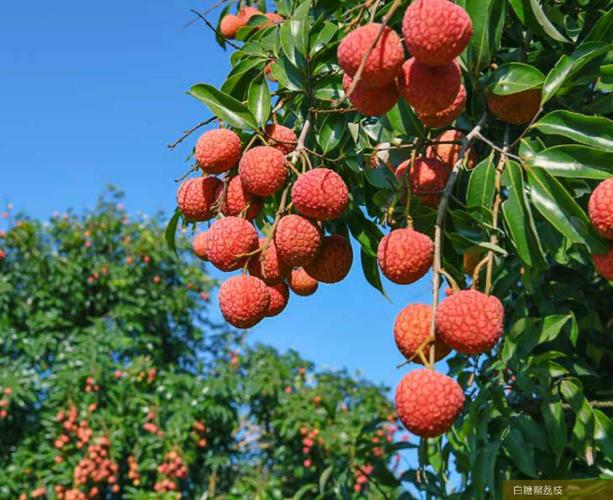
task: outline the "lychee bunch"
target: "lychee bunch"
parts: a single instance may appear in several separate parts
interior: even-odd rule
[[[261,210],[262,204],[261,200],[245,189],[242,180],[240,176],[235,176],[230,179],[224,192],[223,185],[219,185],[217,193],[217,197],[224,197],[221,206],[221,213],[227,216],[236,216],[243,215],[247,220],[251,220],[255,218]]]
[[[422,363],[422,358],[418,352],[419,350],[426,360],[429,360],[430,344],[426,343],[431,334],[432,307],[424,304],[412,304],[402,309],[396,319],[394,325],[394,339],[399,350],[406,358],[418,363]],[[435,360],[437,361],[444,358],[451,351],[450,347],[437,337],[435,337]]]
[[[540,89],[529,89],[524,91],[506,95],[498,95],[491,92],[487,95],[487,104],[489,109],[496,117],[502,121],[510,124],[519,125],[528,123],[535,117],[539,110],[541,105],[541,93]]]
[[[489,351],[502,336],[504,311],[502,304],[498,298],[490,296],[476,290],[463,290],[454,293],[443,301],[436,310],[435,319],[437,336],[452,348],[464,354],[477,354]]]
[[[252,257],[249,263],[249,270],[250,274],[263,280],[268,285],[274,285],[283,281],[291,273],[291,267],[282,260],[279,256],[276,245],[273,239],[260,238],[260,253]]]
[[[205,132],[198,140],[195,149],[195,158],[198,164],[203,171],[209,174],[217,174],[225,172],[237,164],[239,160],[241,152],[241,142],[239,136],[231,130],[223,129],[218,129]]]
[[[346,277],[350,270],[352,264],[353,256],[351,245],[347,239],[340,235],[331,235],[324,238],[322,242],[321,249],[315,259],[303,267],[306,273],[317,281],[325,283],[335,283],[340,281]]]
[[[297,137],[294,131],[287,127],[275,123],[267,125],[265,129],[265,134],[271,146],[276,148],[284,154],[287,155],[293,151],[297,144]]]
[[[292,188],[291,195],[294,206],[298,212],[307,217],[323,221],[336,219],[340,217],[348,205],[348,188],[341,176],[332,170],[325,168],[316,168],[299,176]]]
[[[395,404],[399,419],[409,431],[421,437],[436,437],[448,431],[462,411],[465,399],[463,391],[459,384],[453,379],[430,369],[423,368],[408,373],[401,381],[397,387],[395,397]]]
[[[240,160],[239,167],[239,175],[245,188],[254,195],[261,196],[271,196],[284,186],[287,180],[289,173],[285,163],[285,157],[283,153],[274,147],[266,146],[256,146],[245,153]]]
[[[314,294],[318,287],[318,281],[307,274],[303,268],[302,268],[292,270],[292,271],[288,280],[288,283],[292,291],[298,295],[303,296],[308,296]]]
[[[257,249],[258,243],[258,238],[256,230],[249,222],[242,218],[231,216],[215,221],[211,226],[207,232],[207,236],[203,237],[204,249],[203,253],[210,262],[220,270],[226,272],[238,269],[244,266],[248,258],[250,253]]]
[[[398,92],[395,84],[389,84],[383,87],[375,89],[371,89],[364,87],[360,81],[350,94],[350,90],[353,80],[349,75],[345,74],[342,81],[343,89],[349,100],[358,111],[368,116],[376,116],[385,114],[393,108],[398,100]]]
[[[221,181],[214,177],[200,177],[189,179],[182,183],[177,192],[177,202],[179,208],[186,219],[192,221],[203,221],[211,219],[215,215],[214,206],[217,197],[218,191],[222,185]]]
[[[608,280],[613,280],[613,246],[612,244],[609,250],[606,254],[594,254],[592,257],[596,269],[601,276]]]
[[[465,136],[461,131],[450,129],[440,134],[433,139],[433,144],[428,147],[426,151],[426,157],[431,158],[435,158],[452,169],[459,159],[460,152],[462,148],[461,142]],[[466,164],[467,168],[471,169],[475,167],[477,159],[473,149],[470,146],[465,153]]]
[[[320,228],[313,222],[309,219],[295,214],[292,214],[281,217],[275,230],[274,239],[279,257],[285,262],[291,266],[300,267],[310,263],[318,254],[320,250],[322,241],[322,233]]]
[[[603,181],[595,188],[590,197],[588,205],[588,211],[591,222],[597,231],[604,237],[609,239],[613,239],[613,177]]]
[[[268,311],[271,298],[268,286],[261,279],[251,276],[242,275],[232,277],[227,280],[220,286],[219,293],[219,302],[222,313],[225,319],[232,325],[238,328],[250,328],[262,320]]]
[[[432,265],[434,245],[431,239],[426,235],[412,229],[402,228],[393,230],[380,241],[377,252],[378,263],[384,275],[393,282],[399,284],[410,284],[415,282],[425,275]]]

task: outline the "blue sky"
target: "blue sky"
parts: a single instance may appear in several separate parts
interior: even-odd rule
[[[55,210],[74,209],[81,210],[92,206],[106,184],[115,184],[127,193],[126,206],[130,212],[171,212],[175,205],[176,179],[186,170],[185,160],[198,135],[173,152],[165,147],[187,129],[211,115],[207,109],[184,93],[192,84],[202,82],[220,85],[229,70],[229,55],[216,45],[211,32],[200,22],[185,27],[193,18],[189,8],[205,9],[214,2],[154,1],[141,0],[96,2],[68,0],[51,3],[7,2],[0,17],[0,116],[0,206],[8,202],[35,217],[46,218]],[[254,328],[250,338],[273,345],[282,350],[293,348],[323,367],[358,369],[368,379],[394,387],[408,368],[396,369],[403,359],[394,346],[392,330],[395,315],[410,302],[430,302],[429,277],[414,285],[401,287],[386,282],[391,304],[363,280],[358,256],[349,277],[338,285],[322,285],[314,296],[306,298],[293,296],[284,314],[267,320]]]

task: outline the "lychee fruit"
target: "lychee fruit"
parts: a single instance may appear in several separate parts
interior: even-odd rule
[[[443,132],[433,139],[433,144],[428,147],[426,151],[426,157],[431,158],[435,158],[451,168],[457,163],[462,146],[461,142],[465,136],[461,131],[451,129]],[[464,156],[467,168],[471,169],[475,167],[477,160],[476,155],[471,146],[466,151]]]
[[[282,217],[279,221],[274,235],[274,239],[278,254],[283,261],[292,266],[296,267],[300,267],[309,263],[315,258],[320,250],[322,239],[322,233],[320,228],[312,221],[304,217],[297,215],[291,214]]]
[[[351,268],[353,258],[353,254],[350,242],[344,236],[338,235],[333,235],[324,237],[320,251],[315,259],[304,267],[307,274],[318,281],[325,283],[335,283],[340,281],[346,277]]]
[[[613,177],[603,181],[595,188],[590,197],[588,205],[588,211],[591,222],[597,231],[604,237],[609,239],[613,239]]]
[[[223,129],[216,129],[205,132],[198,140],[195,149],[195,159],[204,172],[211,174],[218,174],[226,171],[235,166],[240,157],[241,151],[241,142],[239,136],[231,130]]]
[[[302,268],[292,270],[292,271],[288,280],[289,285],[292,291],[298,295],[303,296],[308,296],[313,294],[318,289],[318,281],[308,275],[303,268]]]
[[[263,13],[258,9],[254,7],[250,6],[246,6],[239,11],[238,17],[242,24],[246,25],[251,18],[257,15],[263,15]]]
[[[442,128],[450,125],[461,115],[465,108],[467,96],[465,87],[461,85],[457,95],[451,105],[441,111],[431,114],[417,113],[418,119],[426,126],[432,128]]]
[[[412,56],[422,63],[434,66],[443,65],[451,61],[462,52],[469,42],[473,30],[471,19],[463,8],[447,0],[415,0],[408,7],[403,18],[402,31],[405,43]]]
[[[271,196],[284,186],[287,180],[289,173],[285,163],[285,157],[283,153],[274,147],[266,146],[256,146],[245,153],[240,160],[239,165],[239,174],[246,189],[253,194],[261,197]]]
[[[269,141],[271,146],[281,151],[285,155],[287,155],[295,149],[297,142],[297,137],[294,131],[287,127],[277,124],[268,124],[265,129],[265,133],[266,137]]]
[[[215,221],[210,227],[204,240],[205,247],[204,253],[210,262],[220,270],[226,272],[238,269],[244,266],[248,259],[247,255],[257,249],[258,243],[258,237],[256,229],[246,220],[239,217],[231,216]]]
[[[351,94],[352,95],[348,95],[352,82],[352,78],[345,74],[342,82],[344,91],[349,100],[358,111],[368,116],[376,116],[385,114],[393,108],[398,100],[398,92],[396,87],[393,83],[377,89],[368,89],[362,86],[360,81]]]
[[[223,17],[220,23],[219,29],[222,36],[227,39],[232,39],[236,38],[236,35],[239,28],[243,26],[242,22],[237,15],[229,14]]]
[[[287,305],[289,297],[289,289],[287,284],[283,282],[267,287],[270,295],[270,302],[265,316],[270,317],[276,316],[282,312]]]
[[[291,273],[291,267],[282,260],[279,256],[274,239],[261,238],[259,243],[261,251],[259,254],[253,256],[249,263],[249,271],[251,275],[258,277],[264,281],[268,285],[274,285],[284,280]]]
[[[438,206],[443,191],[451,173],[451,168],[435,158],[417,157],[414,164],[409,173],[409,183],[411,187],[411,192],[424,204],[433,207]],[[411,160],[401,163],[396,171],[396,176],[400,182],[406,174],[406,170],[409,166]]]
[[[273,74],[272,73],[272,69],[274,64],[276,64],[276,60],[272,60],[267,63],[264,69],[266,79],[272,82],[276,82],[277,80]]]
[[[459,91],[461,83],[461,71],[457,62],[453,61],[440,66],[430,66],[420,63],[415,58],[411,58],[403,64],[397,80],[399,94],[419,113],[426,114],[431,114],[442,111],[451,105],[455,99]]]
[[[318,220],[331,220],[339,218],[348,206],[348,188],[341,176],[332,170],[325,168],[316,168],[299,176],[292,188],[291,195],[293,204],[297,211],[303,215]]]
[[[430,337],[431,329],[432,307],[424,304],[411,304],[403,309],[396,318],[394,325],[394,339],[399,350],[406,358],[418,363],[423,364],[421,356],[417,352],[421,345],[421,351],[426,360],[429,360],[430,344],[423,345]],[[435,337],[435,356],[436,362],[443,358],[452,350],[441,340]]]
[[[222,185],[221,181],[214,177],[199,177],[189,179],[182,183],[177,192],[177,200],[178,206],[185,218],[191,221],[203,221],[208,220],[215,215],[214,206],[218,190]]]
[[[267,26],[271,26],[277,24],[278,24],[284,21],[284,17],[279,14],[275,12],[268,12],[264,14],[269,20],[271,22],[267,23]]]
[[[594,254],[592,257],[596,269],[601,276],[608,280],[613,281],[613,246],[612,244],[609,250],[606,254]]]
[[[227,321],[232,325],[238,328],[248,328],[253,326],[263,319],[268,309],[270,302],[270,294],[269,289],[265,283],[258,278],[251,276],[241,275],[232,277],[227,280],[220,286],[219,293],[219,302],[222,314]]]
[[[242,180],[240,176],[235,176],[229,182],[225,193],[225,197],[221,206],[221,212],[227,216],[236,216],[243,215],[248,220],[254,219],[260,211],[262,206],[262,201],[244,188]],[[223,190],[223,185],[219,185],[217,196],[222,196]]]
[[[194,239],[192,243],[192,247],[194,254],[202,260],[207,261],[209,260],[206,254],[206,240],[208,237],[208,231],[205,231],[198,234]]]
[[[400,382],[396,389],[395,404],[399,419],[409,431],[421,437],[435,437],[448,431],[462,411],[465,399],[462,388],[454,379],[430,369],[422,368],[408,373]]]
[[[360,85],[365,89],[380,88],[392,84],[404,61],[405,57],[401,39],[390,27],[386,26],[382,34],[368,58],[361,74]],[[380,23],[369,23],[354,30],[347,34],[338,46],[337,55],[339,64],[347,75],[353,79],[363,60],[382,28]]]
[[[487,96],[487,105],[491,112],[500,120],[507,123],[517,125],[525,124],[531,122],[539,111],[541,104],[541,89],[529,89],[527,90],[507,95],[497,95],[491,92]]]
[[[380,241],[377,252],[378,263],[384,275],[391,281],[398,284],[407,284],[414,283],[425,275],[432,265],[434,248],[432,240],[426,235],[412,229],[402,228],[393,230]]]
[[[464,354],[479,354],[490,350],[502,336],[504,309],[499,299],[493,296],[489,296],[477,290],[462,290],[455,293],[443,300],[437,309],[435,316],[437,335],[452,348]]]

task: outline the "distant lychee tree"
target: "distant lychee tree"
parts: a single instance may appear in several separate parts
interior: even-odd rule
[[[340,372],[318,370],[294,352],[282,354],[266,346],[246,344],[242,335],[227,330],[210,315],[209,297],[216,284],[189,254],[183,237],[176,243],[181,260],[166,247],[158,218],[129,217],[114,194],[85,215],[61,213],[44,223],[10,212],[0,231],[0,499],[50,498],[55,499],[248,498],[289,498],[299,490],[303,498],[371,491],[393,498],[400,487],[392,467],[399,467],[397,451],[417,445],[403,441],[384,390]]]
[[[395,341],[407,359],[427,366],[404,377],[396,396],[398,415],[409,430],[422,437],[419,469],[406,471],[402,478],[432,496],[499,497],[504,478],[610,477],[613,453],[610,380],[613,349],[611,304],[613,271],[613,120],[612,66],[613,10],[607,1],[572,2],[481,0],[450,2],[446,0],[382,1],[283,0],[272,2],[220,2],[206,12],[193,11],[230,55],[231,72],[219,88],[201,82],[188,91],[213,113],[170,147],[215,121],[219,127],[204,133],[195,145],[193,170],[204,174],[187,180],[178,191],[178,210],[167,229],[170,243],[178,223],[213,222],[195,237],[193,251],[223,271],[244,270],[221,285],[220,308],[228,322],[243,329],[281,311],[299,279],[328,284],[343,280],[353,263],[352,238],[367,282],[385,294],[381,274],[397,284],[409,284],[432,272],[432,306],[404,308],[394,326]],[[435,361],[447,355],[449,377],[432,371]],[[219,7],[217,28],[206,17]],[[443,283],[449,297],[441,299]]]

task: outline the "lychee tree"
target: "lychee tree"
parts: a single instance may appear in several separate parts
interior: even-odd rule
[[[216,125],[197,139],[190,175],[222,184],[212,196],[198,190],[187,200],[179,196],[178,209],[167,229],[170,244],[179,221],[199,227],[193,251],[222,270],[243,270],[228,280],[234,291],[219,303],[226,319],[237,327],[259,322],[269,314],[265,289],[310,278],[314,284],[342,281],[353,263],[352,239],[366,280],[384,294],[381,273],[394,283],[410,284],[431,273],[432,304],[400,310],[393,336],[408,362],[426,365],[404,377],[395,396],[399,416],[409,430],[422,437],[419,468],[406,471],[401,478],[431,496],[499,497],[504,478],[610,477],[613,448],[609,381],[612,351],[611,280],[613,276],[613,179],[613,109],[611,71],[613,11],[608,1],[562,2],[483,0],[304,1],[281,0],[273,2],[221,2],[194,18],[228,51],[231,69],[220,88],[203,82],[188,91],[212,113],[170,147],[175,148],[205,126]],[[446,353],[446,375],[428,373]],[[192,203],[209,215],[193,218],[187,211]],[[272,275],[261,271],[267,261]]]

